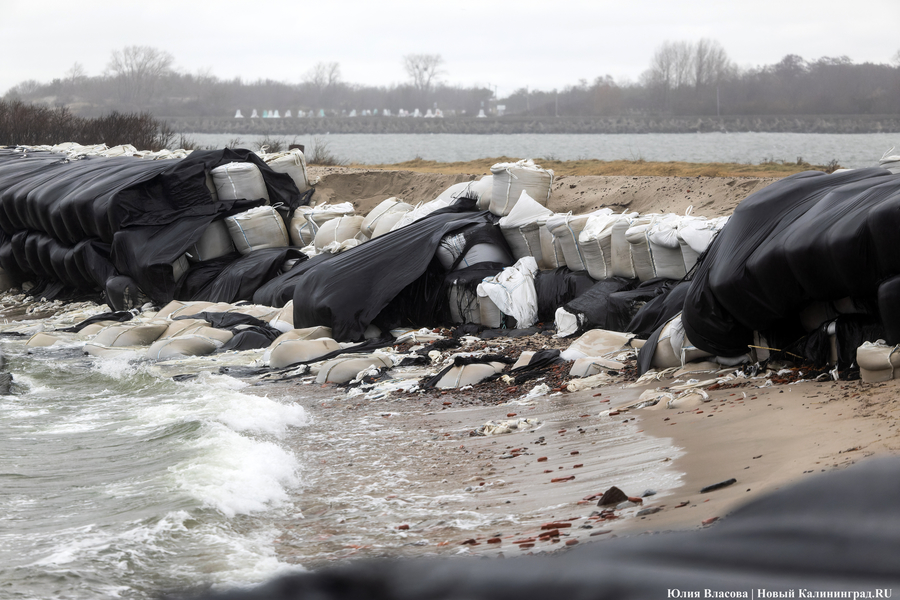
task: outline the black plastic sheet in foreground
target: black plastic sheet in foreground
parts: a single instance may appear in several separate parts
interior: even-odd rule
[[[640,600],[675,597],[672,592],[694,592],[706,598],[706,590],[726,594],[720,597],[760,598],[758,589],[785,593],[785,597],[799,597],[798,591],[850,590],[851,594],[823,596],[853,598],[853,590],[889,598],[900,586],[900,570],[895,559],[900,553],[900,514],[895,505],[900,492],[900,458],[873,460],[825,475],[813,475],[807,480],[755,500],[708,529],[623,538],[579,546],[564,554],[487,560],[470,558],[362,561],[344,566],[285,577],[255,589],[206,594],[209,600],[345,600],[369,598],[384,600],[515,600],[556,598],[610,600]]]

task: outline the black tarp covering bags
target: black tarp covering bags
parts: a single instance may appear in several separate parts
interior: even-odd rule
[[[194,151],[185,159],[152,161],[128,157],[88,157],[72,162],[62,155],[45,152],[27,153],[0,149],[0,266],[16,280],[32,280],[46,298],[107,290],[111,303],[122,302],[122,289],[138,290],[158,304],[172,300],[177,288],[172,265],[198,239],[213,220],[259,205],[263,199],[220,200],[213,197],[206,183],[207,173],[216,167],[231,162],[252,162],[262,171],[270,201],[294,210],[302,197],[289,175],[274,172],[251,150]],[[247,300],[255,290],[244,290],[238,280],[246,275],[246,270],[234,269],[232,280],[214,287],[217,294]]]
[[[474,200],[463,199],[450,207],[439,210],[401,229],[379,237],[329,259],[310,263],[294,280],[294,326],[298,328],[320,325],[331,326],[334,339],[340,341],[360,341],[370,323],[386,330],[401,326],[419,326],[434,323],[446,292],[446,271],[436,263],[435,253],[442,237],[471,225],[484,225],[495,231],[494,217],[489,212],[473,212]],[[497,231],[496,242],[506,246],[504,239]],[[475,241],[467,243],[464,253]],[[494,272],[501,270],[503,266],[498,265]]]
[[[721,356],[735,356],[745,353],[755,330],[777,338],[780,331],[798,329],[800,312],[812,302],[835,300],[847,297],[876,299],[889,344],[900,343],[900,294],[892,279],[900,273],[900,250],[896,242],[896,232],[900,230],[900,178],[878,167],[832,174],[805,172],[780,180],[744,200],[712,243],[694,274],[684,301],[683,323],[689,340],[700,349]]]

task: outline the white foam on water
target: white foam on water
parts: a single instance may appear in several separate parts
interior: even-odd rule
[[[32,561],[23,567],[37,569],[45,575],[64,574],[83,564],[102,565],[104,579],[127,581],[139,571],[161,571],[165,573],[164,587],[185,587],[206,583],[218,588],[250,585],[265,581],[276,575],[304,570],[301,566],[282,563],[276,557],[270,540],[279,534],[272,528],[265,527],[248,534],[239,534],[219,524],[197,522],[187,511],[173,511],[159,519],[129,522],[112,529],[93,525],[50,532],[44,535]],[[107,594],[116,596],[132,588],[105,581],[101,586]]]
[[[23,393],[0,397],[0,415],[9,431],[22,426],[32,437],[19,442],[8,436],[6,447],[13,450],[28,442],[47,451],[28,455],[28,464],[10,471],[29,475],[16,480],[16,497],[0,498],[0,513],[16,518],[14,524],[0,530],[0,564],[0,582],[19,581],[14,588],[26,596],[114,597],[122,595],[155,596],[152,586],[186,587],[205,584],[224,587],[262,582],[277,574],[301,568],[279,562],[273,541],[280,533],[273,528],[291,491],[300,486],[301,463],[287,447],[286,434],[293,428],[304,427],[310,421],[303,406],[245,393],[247,383],[224,375],[201,373],[191,381],[175,382],[136,352],[100,358],[71,353],[37,352],[27,356],[18,346],[11,346],[15,380]],[[69,470],[64,461],[82,459]]]
[[[288,489],[300,486],[299,463],[293,454],[272,442],[252,440],[235,432],[220,423],[208,424],[208,429],[201,438],[192,443],[195,456],[189,461],[169,468],[175,475],[178,487],[207,506],[211,507],[230,518],[236,515],[262,511],[279,506],[288,499]]]

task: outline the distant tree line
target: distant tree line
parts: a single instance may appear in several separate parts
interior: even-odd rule
[[[790,54],[777,63],[742,70],[735,65],[719,42],[703,39],[693,42],[666,41],[655,50],[649,66],[637,82],[618,82],[608,75],[555,90],[519,89],[506,97],[497,98],[489,87],[450,85],[442,81],[444,62],[440,54],[415,54],[402,57],[409,82],[390,86],[358,85],[343,80],[338,62],[320,62],[301,76],[299,83],[270,80],[220,79],[209,72],[187,73],[176,70],[171,54],[147,46],[133,46],[114,52],[103,75],[88,76],[78,62],[62,77],[45,84],[30,79],[8,90],[4,97],[7,101],[21,100],[68,108],[75,115],[94,118],[112,111],[136,113],[147,112],[162,117],[195,117],[232,118],[237,108],[250,118],[250,110],[292,110],[295,118],[298,110],[337,117],[364,110],[391,111],[440,108],[446,116],[475,116],[483,109],[487,115],[503,114],[534,116],[611,116],[659,115],[663,116],[808,115],[900,115],[900,51],[891,64],[853,63],[848,57],[825,57],[810,61]]]
[[[0,145],[52,145],[62,142],[74,142],[86,145],[104,143],[110,147],[129,143],[140,149],[158,150],[167,147],[175,135],[165,126],[148,113],[134,113],[126,114],[115,111],[100,117],[94,118],[76,116],[65,106],[52,107],[39,104],[28,104],[20,100],[0,100]]]

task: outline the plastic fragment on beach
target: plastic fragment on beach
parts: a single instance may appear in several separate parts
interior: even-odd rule
[[[566,386],[566,390],[570,392],[576,392],[597,387],[608,384],[614,380],[615,378],[606,373],[599,373],[595,375],[583,378],[576,379],[567,383]]]
[[[701,406],[705,403],[710,401],[709,395],[703,390],[689,390],[681,393],[666,402],[666,407],[670,409],[676,409],[695,408]]]
[[[520,398],[519,397],[519,401],[524,401],[532,399],[549,394],[551,392],[551,388],[545,383],[540,383],[532,388],[531,390]]]
[[[519,418],[515,419],[502,421],[490,421],[475,430],[475,434],[483,436],[500,435],[519,431],[525,431],[538,427],[541,423],[538,419],[532,418]]]
[[[572,343],[569,348],[560,353],[560,357],[567,361],[571,361],[580,358],[602,356],[611,352],[617,352],[629,343],[635,336],[629,333],[623,333],[598,329],[593,329],[585,333]]]
[[[458,388],[478,383],[500,372],[506,365],[499,362],[486,363],[488,364],[480,363],[453,366],[435,385],[436,388],[445,389]]]
[[[700,490],[700,493],[706,493],[718,490],[732,485],[738,481],[734,478],[733,478],[714,484],[705,487]]]
[[[520,367],[527,366],[536,352],[534,351],[523,351],[517,360],[510,369],[514,370]]]
[[[649,507],[641,510],[636,513],[638,517],[651,515],[662,511],[663,509],[660,507]]]
[[[573,363],[569,373],[569,377],[586,377],[598,374],[603,369],[621,371],[625,366],[623,363],[601,357],[585,357],[576,359]]]

